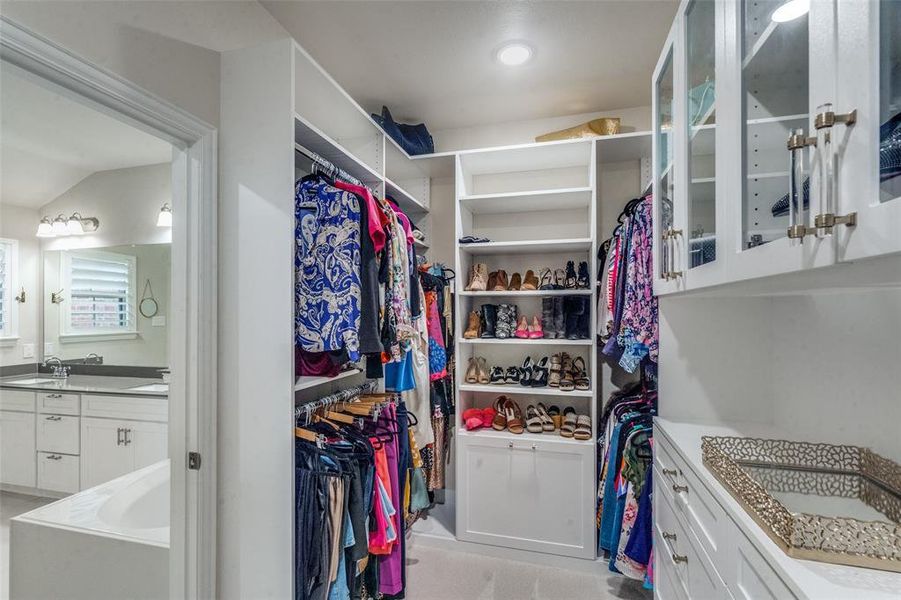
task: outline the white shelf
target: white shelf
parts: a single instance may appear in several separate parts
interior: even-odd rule
[[[459,198],[459,203],[473,214],[501,214],[515,212],[550,211],[590,207],[592,190],[591,186],[570,188],[489,194],[463,196]]]
[[[427,242],[414,239],[414,245],[418,248],[426,249],[426,250],[430,248],[430,246]]]
[[[511,291],[465,291],[457,292],[460,296],[467,297],[482,297],[486,298],[495,297],[534,297],[557,296],[575,296],[582,295],[589,296],[593,293],[591,289],[565,289],[563,290],[533,290]]]
[[[554,142],[535,143],[459,152],[463,172],[466,176],[489,174],[512,173],[531,171],[542,171],[575,167],[589,167],[592,139],[579,139]]]
[[[407,215],[415,218],[428,213],[428,208],[418,199],[401,187],[390,180],[386,178],[385,181],[386,191],[386,195],[392,197]]]
[[[457,435],[461,437],[476,437],[500,439],[504,439],[514,443],[521,442],[521,443],[542,442],[558,442],[562,444],[573,445],[585,445],[592,446],[595,442],[595,433],[592,429],[592,437],[587,440],[577,440],[574,438],[567,438],[560,435],[559,430],[538,434],[525,431],[521,434],[513,434],[507,430],[501,431],[497,431],[489,427],[470,431],[463,428],[458,428]],[[525,415],[523,415],[523,425],[525,428]],[[521,406],[524,414],[526,406]]]
[[[543,240],[513,241],[477,243],[469,244],[458,244],[459,249],[463,253],[477,255],[510,254],[562,253],[566,252],[589,251],[593,241],[589,238],[575,238],[573,239]]]
[[[748,174],[746,179],[766,179],[783,178],[789,176],[789,172],[785,171],[780,171],[778,172],[765,172]]]
[[[508,338],[504,339],[492,338],[482,338],[464,339],[457,339],[458,343],[479,345],[496,344],[502,345],[545,346],[590,346],[594,344],[593,339],[584,339],[572,340],[559,338],[553,339],[538,338],[534,339]]]
[[[471,384],[465,383],[460,386],[461,391],[493,393],[511,395],[525,395],[548,396],[564,398],[569,397],[574,397],[581,398],[594,396],[592,390],[575,390],[568,392],[564,392],[555,387],[528,387],[517,384],[505,384],[501,385],[485,384]]]
[[[310,376],[301,376],[297,378],[294,389],[298,391],[314,388],[323,385],[341,380],[362,373],[362,369],[352,369],[340,373],[334,377]]]
[[[383,180],[380,174],[350,152],[343,146],[335,141],[299,115],[295,115],[295,143],[316,153],[364,183],[370,185],[379,183]]]
[[[599,137],[595,138],[598,150],[598,160],[600,164],[638,160],[651,157],[653,133],[652,131],[639,131]]]
[[[441,152],[430,154],[411,156],[410,160],[419,165],[422,170],[427,173],[432,178],[454,177],[456,151],[451,152]]]
[[[691,180],[692,185],[699,184],[711,184],[715,183],[715,177],[709,177],[705,178],[696,178]]]

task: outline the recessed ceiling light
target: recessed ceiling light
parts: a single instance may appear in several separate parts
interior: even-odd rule
[[[810,8],[810,0],[789,0],[777,8],[771,15],[771,21],[778,23],[784,23],[801,17],[809,12]]]
[[[519,66],[529,61],[533,53],[532,48],[526,44],[521,42],[512,42],[503,45],[497,50],[496,55],[498,61],[507,66]]]

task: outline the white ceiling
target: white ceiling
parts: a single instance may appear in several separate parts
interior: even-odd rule
[[[675,0],[514,1],[304,1],[260,0],[263,5],[363,107],[376,112],[384,102],[399,121],[426,122],[431,131],[649,105],[651,75],[679,2]],[[513,68],[500,65],[493,57],[497,47],[508,40],[526,40],[536,53],[529,64]]]
[[[101,171],[167,162],[171,160],[171,146],[165,142],[27,79],[11,67],[4,65],[0,70],[0,188],[0,203],[37,209],[54,199],[90,174]]]

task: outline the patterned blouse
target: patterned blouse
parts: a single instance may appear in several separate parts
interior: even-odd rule
[[[617,340],[624,350],[619,364],[629,372],[633,372],[647,355],[653,363],[657,361],[658,347],[658,303],[653,291],[652,200],[650,194],[635,208],[628,249],[627,264],[623,310]]]
[[[329,185],[323,180],[317,178],[297,181],[295,188],[295,233],[296,241],[295,264],[295,343],[307,351],[318,352],[346,349],[349,359],[354,362],[360,359],[358,336],[360,321],[361,286],[360,281],[360,208],[358,196]]]

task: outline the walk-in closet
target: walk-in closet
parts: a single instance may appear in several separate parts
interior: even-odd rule
[[[0,208],[0,599],[195,598],[298,600],[901,600],[901,110],[901,2],[892,0],[296,1],[278,0],[3,2],[0,7],[2,189]],[[132,230],[127,220],[37,213],[16,193],[63,176],[62,151],[78,154],[78,138],[105,158],[59,199],[119,172],[151,168],[163,178],[151,215],[172,247],[165,275],[139,276],[104,264],[88,250],[111,229]],[[171,296],[171,325],[151,367],[116,361],[114,352],[74,356],[75,343],[143,343],[167,323],[151,287]],[[79,336],[33,319],[37,306],[77,319],[89,295],[97,321],[101,302],[117,315],[112,329]],[[15,97],[14,76],[62,100],[56,112]],[[53,278],[72,254],[94,259],[80,281]],[[160,380],[114,392],[100,385],[135,375]],[[58,148],[46,141],[48,113],[60,122]],[[165,434],[146,452],[146,421]],[[43,145],[27,144],[25,128],[43,131]],[[122,161],[154,149],[166,150],[123,168]],[[126,184],[119,197],[138,197],[143,185]],[[130,469],[110,467],[119,454],[131,456]],[[80,122],[90,108],[106,129]],[[61,445],[47,432],[71,433]]]

